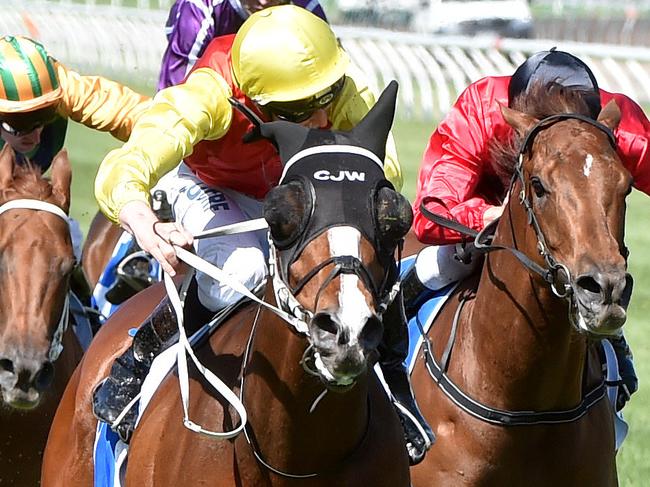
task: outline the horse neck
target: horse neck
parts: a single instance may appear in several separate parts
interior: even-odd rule
[[[249,422],[258,451],[266,461],[274,467],[287,472],[310,472],[321,471],[344,460],[364,438],[368,425],[368,385],[365,379],[360,381],[350,390],[344,393],[327,392],[320,398],[326,389],[320,380],[307,374],[300,363],[308,344],[307,340],[294,332],[289,324],[269,311],[262,311],[255,327],[245,372],[244,389],[244,401],[248,414]],[[274,302],[272,291],[267,293],[267,301]]]
[[[513,409],[530,409],[547,410],[574,406],[581,397],[587,345],[586,341],[575,334],[569,321],[568,304],[554,295],[548,284],[528,270],[508,251],[495,251],[486,258],[472,310],[464,320],[471,328],[469,347],[479,367],[469,375],[482,387],[487,384],[486,396],[499,399],[503,403],[494,406]],[[511,200],[499,224],[494,243],[517,248],[535,261],[539,256],[535,232],[527,222],[527,216],[520,202]]]

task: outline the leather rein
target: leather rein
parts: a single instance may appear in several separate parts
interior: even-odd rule
[[[549,116],[537,122],[529,131],[521,144],[510,187],[511,192],[517,180],[522,184],[518,200],[526,210],[529,224],[533,227],[537,240],[537,247],[544,260],[545,265],[540,265],[518,249],[492,243],[492,235],[498,221],[492,222],[479,232],[456,221],[434,213],[426,208],[426,197],[421,203],[420,210],[426,218],[441,226],[474,238],[473,245],[480,254],[504,249],[509,252],[530,272],[541,276],[556,296],[569,301],[570,322],[576,326],[571,316],[571,310],[574,305],[570,273],[567,267],[555,259],[548,249],[545,239],[529,198],[526,192],[523,164],[525,155],[529,153],[535,136],[541,131],[562,120],[575,119],[588,123],[606,134],[612,146],[616,148],[616,140],[612,131],[604,125],[584,115],[572,113],[566,113]],[[580,418],[593,406],[606,396],[606,384],[604,379],[586,393],[579,404],[572,409],[553,411],[511,411],[492,408],[474,399],[462,391],[447,375],[448,366],[462,310],[468,299],[466,296],[462,298],[453,320],[449,338],[439,364],[435,359],[429,339],[416,317],[417,323],[424,340],[424,352],[426,367],[434,381],[438,384],[447,397],[469,414],[485,422],[503,426],[570,423]]]

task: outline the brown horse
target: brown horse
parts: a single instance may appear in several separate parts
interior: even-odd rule
[[[605,398],[598,341],[616,333],[624,323],[633,281],[627,272],[624,240],[625,198],[631,188],[632,178],[617,155],[612,133],[621,118],[619,109],[613,101],[602,110],[597,122],[578,114],[587,112],[580,96],[574,92],[554,88],[549,94],[534,90],[517,111],[503,107],[503,115],[519,136],[521,162],[510,169],[515,174],[509,200],[491,245],[516,249],[524,255],[496,248],[487,255],[480,278],[460,285],[429,331],[426,359],[418,360],[412,378],[418,401],[438,438],[424,462],[411,471],[414,486],[617,486],[612,406]],[[529,113],[556,114],[540,122]]]
[[[0,435],[2,441],[0,451],[0,483],[4,485],[33,487],[39,484],[41,459],[53,417],[67,383],[81,357],[82,350],[68,322],[67,298],[70,278],[75,262],[66,216],[70,201],[71,168],[65,151],[60,153],[53,159],[51,182],[43,178],[38,168],[15,166],[14,153],[7,144],[0,154],[0,279],[2,290],[0,297]]]
[[[123,231],[119,226],[114,224],[109,220],[99,211],[92,220],[82,251],[82,266],[91,289],[96,286],[102,273],[110,259],[117,243]]]
[[[264,292],[264,304],[246,303],[222,323],[210,337],[197,346],[197,355],[204,365],[240,394],[249,418],[244,434],[231,441],[220,441],[185,430],[176,374],[170,374],[162,383],[145,412],[131,440],[125,485],[308,486],[368,485],[392,487],[409,486],[408,461],[399,420],[371,367],[382,333],[382,311],[394,296],[394,249],[410,225],[410,208],[407,202],[386,183],[381,166],[396,96],[396,86],[386,99],[385,95],[351,134],[310,130],[284,121],[261,125],[261,133],[276,140],[283,160],[299,161],[286,165],[282,184],[271,191],[265,201],[265,217],[270,227],[273,279]],[[127,329],[140,322],[162,296],[157,285],[128,300],[109,320],[96,337],[69,386],[54,423],[46,452],[43,472],[43,486],[86,486],[92,483],[92,449],[96,423],[90,409],[92,389],[108,372],[111,363],[129,344]],[[240,420],[195,368],[191,369],[189,418],[211,430],[232,429]],[[352,178],[348,187],[334,181],[346,170]],[[286,313],[283,319],[266,306],[278,306]]]

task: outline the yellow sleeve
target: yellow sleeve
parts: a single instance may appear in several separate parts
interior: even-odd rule
[[[56,62],[55,65],[62,89],[63,98],[58,108],[59,113],[63,116],[92,128],[111,133],[115,137],[123,141],[127,140],[138,117],[146,110],[150,102],[150,97],[139,94],[123,85],[99,76],[83,76]]]
[[[331,108],[330,119],[334,129],[350,131],[356,126],[376,102],[375,96],[369,88],[362,74],[352,66],[346,74],[347,78],[341,93]],[[386,177],[394,186],[397,191],[401,191],[403,184],[403,177],[392,132],[388,136],[386,148],[386,157],[384,163],[384,169]]]
[[[218,139],[228,131],[232,120],[232,108],[228,100],[232,93],[226,81],[214,71],[208,68],[194,70],[185,83],[162,90],[156,94],[149,109],[139,117],[128,142],[121,148],[111,151],[101,163],[95,182],[95,196],[102,212],[111,220],[117,223],[120,211],[126,203],[136,200],[148,202],[152,188],[162,176],[176,167],[183,159],[191,154],[195,145],[203,139]]]

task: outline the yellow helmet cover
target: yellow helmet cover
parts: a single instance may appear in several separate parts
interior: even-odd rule
[[[42,45],[28,38],[19,36],[5,36],[0,38],[0,113],[16,113],[30,111],[54,104],[61,96],[61,89],[54,65],[54,61],[49,56]]]
[[[236,35],[232,49],[232,63],[233,75],[241,90],[251,99],[262,105],[272,102],[294,101],[309,98],[328,88],[343,77],[349,64],[349,57],[341,47],[334,33],[325,21],[303,8],[292,5],[282,5],[265,9],[252,14],[244,23]]]

